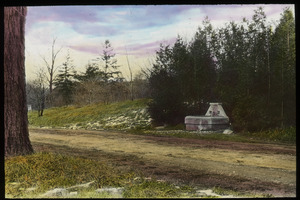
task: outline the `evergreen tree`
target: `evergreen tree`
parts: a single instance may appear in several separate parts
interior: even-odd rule
[[[181,121],[183,116],[182,101],[182,96],[180,93],[178,81],[176,79],[176,72],[173,65],[174,61],[172,55],[172,50],[169,46],[165,46],[161,45],[159,50],[156,54],[156,62],[153,66],[149,80],[149,84],[151,89],[151,96],[153,100],[149,105],[148,109],[155,123],[160,124],[175,124]]]
[[[216,77],[215,69],[215,65],[211,55],[207,40],[208,34],[208,30],[200,30],[197,32],[194,39],[190,45],[183,42],[181,37],[178,37],[173,47],[161,45],[160,49],[157,53],[156,62],[153,67],[149,80],[151,91],[151,96],[153,100],[149,106],[149,111],[152,117],[157,123],[174,124],[183,123],[184,116],[188,114],[198,114],[208,108],[207,107],[206,103],[213,98],[213,89]]]
[[[190,100],[198,106],[193,108],[197,113],[194,114],[199,114],[205,112],[207,109],[207,103],[216,99],[216,95],[214,90],[217,78],[216,71],[216,64],[213,58],[213,54],[211,45],[212,35],[212,27],[207,17],[203,22],[203,28],[199,27],[191,43],[189,48],[191,60],[191,67],[190,74],[192,82],[191,84],[193,93],[191,93]]]
[[[274,111],[273,115],[279,116],[282,127],[296,124],[296,113],[295,109],[296,105],[296,77],[295,70],[296,66],[295,25],[295,20],[292,13],[290,9],[286,9],[283,13],[278,26],[276,27],[272,43],[272,57],[271,61],[273,66],[272,77],[273,86],[272,91],[271,98],[274,102]]]
[[[59,69],[57,77],[54,83],[54,84],[61,95],[62,95],[63,99],[65,105],[72,103],[72,95],[74,88],[74,79],[73,81],[74,73],[74,68],[69,52],[68,53],[66,57],[66,61],[63,64],[61,68],[62,69]]]
[[[117,65],[117,59],[114,58],[116,54],[115,54],[113,49],[109,40],[105,40],[104,44],[104,48],[101,57],[98,57],[97,60],[102,60],[102,63],[98,66],[100,71],[102,71],[104,80],[105,82],[112,81],[119,81],[121,80],[120,75],[121,77],[121,72],[117,69],[121,66]]]
[[[74,78],[80,82],[92,81],[96,81],[101,82],[99,81],[104,81],[104,74],[101,70],[100,72],[98,65],[91,63],[90,63],[86,65],[86,67],[85,72],[80,74],[74,74]]]

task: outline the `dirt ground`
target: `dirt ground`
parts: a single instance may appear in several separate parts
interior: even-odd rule
[[[208,140],[190,139],[166,137],[135,135],[120,132],[100,131],[72,130],[48,129],[30,129],[30,138],[35,151],[48,151],[80,156],[87,158],[102,160],[107,161],[120,170],[130,170],[139,171],[146,175],[157,179],[169,181],[179,184],[188,184],[203,188],[207,188],[220,187],[225,189],[254,194],[270,194],[277,196],[296,197],[296,147],[287,145],[263,144]]]

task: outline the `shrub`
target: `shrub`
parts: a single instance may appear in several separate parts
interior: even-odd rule
[[[239,97],[237,103],[234,107],[232,113],[232,126],[235,131],[251,131],[249,132],[264,130],[268,128],[270,128],[270,123],[272,120],[268,114],[266,109],[263,107],[265,106],[263,102],[257,97],[249,96],[245,96],[243,97]]]
[[[269,129],[267,130],[250,133],[248,133],[249,136],[264,140],[278,142],[288,143],[295,144],[296,142],[296,128],[291,126],[292,127],[282,128]]]

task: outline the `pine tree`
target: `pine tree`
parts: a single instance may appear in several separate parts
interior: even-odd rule
[[[120,79],[121,72],[119,70],[118,72],[119,65],[117,65],[117,59],[114,58],[116,54],[115,54],[113,49],[109,40],[105,40],[103,52],[102,56],[97,58],[98,60],[102,60],[102,63],[98,66],[100,71],[104,72],[103,73],[103,77],[105,82],[112,81],[119,81]]]
[[[295,125],[296,123],[295,119],[296,115],[295,109],[296,105],[296,75],[295,70],[296,66],[295,35],[295,20],[292,13],[289,9],[285,9],[283,13],[278,26],[276,27],[272,43],[272,63],[273,67],[272,80],[274,86],[272,90],[272,97],[273,101],[276,101],[275,115],[280,116],[281,126],[282,127],[290,125]]]
[[[197,114],[202,113],[206,111],[207,107],[207,102],[214,101],[216,97],[215,90],[214,90],[217,79],[216,68],[216,64],[213,59],[213,53],[211,45],[212,35],[212,26],[207,17],[203,22],[203,27],[199,27],[190,45],[190,49],[191,65],[192,67],[190,75],[193,81],[190,85],[192,86],[193,93],[191,98],[193,102],[197,104],[198,109],[194,109],[199,113]]]
[[[74,68],[69,52],[68,53],[66,57],[66,61],[63,64],[61,68],[62,69],[59,69],[57,77],[54,83],[54,84],[61,95],[62,95],[63,99],[65,105],[72,103],[72,95],[74,88]]]

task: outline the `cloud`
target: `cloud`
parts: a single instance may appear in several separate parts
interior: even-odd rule
[[[121,31],[116,27],[105,24],[93,23],[75,23],[77,24],[73,24],[72,29],[78,33],[81,34],[100,37],[103,36],[111,36],[116,35],[121,33]]]
[[[139,28],[139,29],[151,27],[159,27],[176,22],[178,15],[194,7],[195,6],[175,6],[171,5],[159,6],[150,5],[148,6],[53,6],[29,7],[28,15],[27,17],[28,29],[35,28],[34,25],[40,24],[45,24],[49,22],[62,22],[71,26],[76,31],[79,33],[93,35],[114,35],[121,31],[125,32],[130,30]]]
[[[167,40],[159,40],[151,42],[141,43],[135,43],[127,45],[124,43],[120,43],[116,45],[115,46],[113,42],[112,46],[116,55],[126,55],[143,56],[153,54],[160,48],[160,44],[169,45],[173,45],[178,37],[172,37],[174,38],[170,38]],[[91,41],[84,43],[80,43],[73,45],[67,45],[67,47],[76,51],[98,55],[102,52],[103,48],[101,44],[97,43],[91,43]]]
[[[82,22],[87,21],[92,22],[96,22],[99,20],[96,16],[96,11],[95,7],[86,6],[41,6],[39,7],[28,7],[27,21],[29,21],[33,24],[38,23],[42,23],[50,21],[52,21],[70,23]]]
[[[282,8],[290,5],[243,5],[234,5],[147,5],[107,6],[51,6],[29,7],[26,22],[26,35],[36,42],[47,43],[51,42],[52,38],[57,36],[63,40],[69,45],[82,51],[93,52],[92,47],[93,47],[91,39],[95,42],[104,41],[104,39],[109,39],[118,43],[137,44],[135,48],[147,44],[147,45],[156,44],[153,41],[167,40],[183,34],[190,37],[196,31],[198,26],[201,26],[203,20],[207,15],[213,25],[220,26],[231,21],[239,21],[244,17],[251,18],[255,11],[259,6],[263,6],[267,16],[277,16],[282,12]],[[144,46],[147,50],[151,46]],[[87,44],[85,48],[82,43]]]
[[[179,20],[178,16],[195,7],[196,6],[190,5],[182,5],[178,6],[174,5],[158,5],[160,6],[152,5],[148,5],[146,6],[134,6],[126,7],[127,11],[128,9],[128,13],[125,17],[124,15],[126,21],[129,22],[128,27],[129,28],[140,28],[138,29],[153,27],[159,28],[160,27],[174,23]]]
[[[94,54],[96,55],[99,54],[99,48],[95,45],[96,46],[86,45],[68,45],[67,47],[74,50],[78,51],[83,52]]]
[[[166,40],[159,40],[151,42],[140,44],[136,43],[126,46],[127,52],[128,55],[143,56],[148,54],[148,55],[152,54],[151,55],[155,54],[155,52],[159,50],[160,46],[160,44],[166,45],[170,45],[172,46],[175,42],[177,38],[178,37],[173,37]],[[120,47],[119,50],[119,54],[122,55],[126,55],[126,52],[125,47]]]

